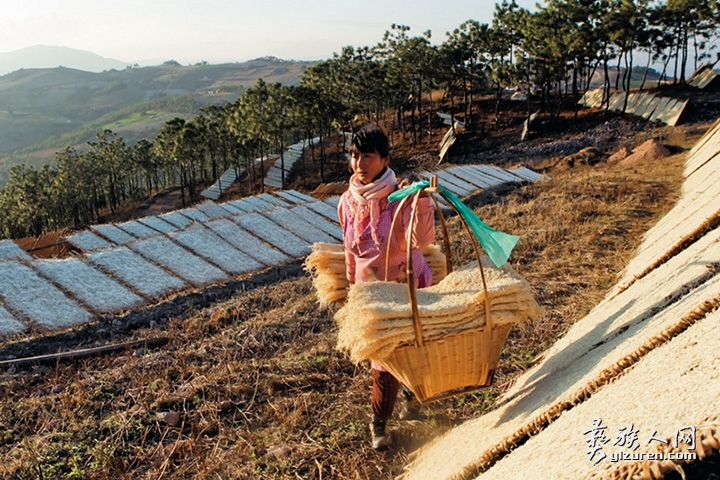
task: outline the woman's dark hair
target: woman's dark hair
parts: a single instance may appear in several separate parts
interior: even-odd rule
[[[361,153],[369,153],[378,152],[382,158],[389,156],[389,139],[381,128],[371,124],[367,124],[358,130],[353,137],[350,149],[350,154]]]

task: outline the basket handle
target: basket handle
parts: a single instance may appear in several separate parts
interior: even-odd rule
[[[493,325],[490,306],[491,299],[487,287],[486,279],[480,256],[481,246],[479,241],[473,232],[470,226],[454,205],[450,202],[448,202],[459,216],[471,240],[478,264],[481,276],[483,286],[485,301],[485,326],[483,330],[484,343],[488,345],[492,343],[492,331]],[[489,349],[483,349],[480,356],[482,364],[487,364],[491,362]]]
[[[452,270],[450,243],[445,219],[435,194],[439,194],[445,198],[442,191],[438,187],[438,176],[433,176],[430,180],[430,186],[420,190],[413,196],[413,200],[408,232],[407,249],[407,258],[406,267],[408,292],[413,318],[413,323],[417,346],[424,346],[424,341],[417,302],[412,255],[412,234],[420,195],[424,190],[429,194],[433,201],[441,222],[446,256],[447,270],[449,274]],[[485,299],[485,312],[486,320],[483,334],[489,343],[492,336],[492,322],[490,310],[490,299],[483,267],[480,256],[481,246],[466,221],[452,203],[448,202],[459,216],[472,242],[481,276]],[[393,215],[386,253],[385,281],[388,281],[387,274],[389,266],[389,248],[395,225],[403,206],[410,196],[402,199]],[[482,351],[481,356],[483,363],[490,363],[489,351]]]

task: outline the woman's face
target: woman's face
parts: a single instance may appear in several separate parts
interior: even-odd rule
[[[377,151],[370,153],[365,153],[357,152],[352,155],[351,162],[353,170],[359,181],[364,184],[372,183],[379,174],[383,171],[384,167],[389,166],[389,157],[382,157]]]

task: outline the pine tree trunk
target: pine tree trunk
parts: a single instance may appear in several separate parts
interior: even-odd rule
[[[264,161],[265,157],[264,146],[261,141],[260,146],[261,150],[260,153],[260,192],[264,194],[264,186],[265,174]]]

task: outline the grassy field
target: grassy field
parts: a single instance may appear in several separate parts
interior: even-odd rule
[[[129,115],[114,122],[103,125],[102,129],[112,130],[140,122],[151,121],[161,121],[166,122],[174,116],[170,113],[151,111],[146,111],[144,112],[137,112]]]

